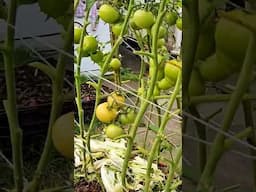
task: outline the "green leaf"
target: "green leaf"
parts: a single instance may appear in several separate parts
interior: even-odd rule
[[[86,0],[86,9],[89,9],[90,10],[93,5],[96,1],[94,0]]]
[[[157,133],[159,131],[159,127],[154,125],[149,125],[149,127],[148,128],[153,131]]]
[[[35,68],[38,68],[39,69],[52,79],[52,81],[54,81],[56,77],[56,69],[53,67],[49,65],[44,64],[44,63],[37,62],[33,62],[28,65],[31,66]]]

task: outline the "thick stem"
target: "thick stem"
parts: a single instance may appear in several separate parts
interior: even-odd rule
[[[256,40],[254,35],[252,35],[247,51],[247,52],[239,78],[236,88],[233,93],[226,109],[223,122],[221,127],[222,131],[228,131],[231,125],[232,121],[237,109],[239,106],[240,102],[250,83],[253,69],[253,65],[256,61],[256,57],[254,52],[256,48]],[[202,175],[201,176],[197,189],[198,192],[208,192],[210,189],[212,183],[214,171],[215,171],[217,164],[221,157],[223,150],[225,138],[226,137],[222,134],[218,133],[215,139],[205,168]]]
[[[60,53],[56,69],[57,75],[55,81],[53,81],[52,96],[52,105],[49,124],[48,129],[47,137],[46,139],[44,148],[40,159],[36,170],[32,181],[31,182],[29,187],[26,192],[37,192],[39,191],[39,187],[42,177],[43,172],[46,170],[51,154],[53,147],[52,139],[51,137],[52,131],[52,127],[55,121],[59,116],[61,112],[63,103],[63,87],[65,72],[66,61],[67,57],[64,53]],[[73,22],[70,22],[70,23],[65,40],[64,48],[62,49],[66,52],[69,52],[73,44],[73,36],[68,34],[72,34],[73,28]]]
[[[199,170],[200,168],[199,172],[202,173],[204,169],[207,159],[207,147],[205,143],[199,142],[198,145],[198,150]],[[207,140],[206,135],[206,126],[195,120],[194,121],[194,122],[196,126],[197,135],[200,140]],[[198,118],[200,118],[200,115],[196,107],[194,106],[190,106],[189,108],[190,112]]]
[[[16,98],[15,69],[15,65],[13,56],[14,54],[14,45],[15,29],[11,26],[14,26],[16,21],[17,0],[12,0],[9,2],[7,23],[8,23],[7,31],[7,35],[5,41],[5,49],[4,53],[5,73],[7,93],[7,102],[6,109],[8,120],[11,138],[12,150],[12,155],[14,167],[14,178],[15,188],[17,192],[22,192],[23,188],[23,166],[22,143],[22,131],[19,126],[17,108],[16,102]]]
[[[169,117],[169,112],[172,108],[175,101],[177,95],[180,91],[181,81],[181,72],[180,72],[173,92],[170,98],[169,103],[167,107],[167,109],[164,115],[159,129],[155,140],[151,149],[150,154],[147,161],[147,169],[145,181],[145,185],[144,192],[148,192],[149,190],[151,178],[150,175],[153,161],[157,150],[163,137],[165,128],[167,123],[170,118]]]
[[[245,119],[245,123],[246,127],[252,127],[252,130],[249,137],[248,138],[248,142],[253,145],[256,146],[256,138],[255,129],[254,114],[252,104],[250,101],[244,101],[243,104],[244,115]],[[253,191],[255,192],[256,190],[256,160],[253,160],[252,165],[253,163],[253,182],[254,180]],[[252,156],[255,156],[256,154],[255,150],[250,149],[250,152]]]
[[[138,126],[140,122],[143,117],[145,112],[149,106],[149,102],[147,101],[152,101],[153,99],[153,93],[157,78],[158,65],[158,61],[157,54],[158,56],[157,47],[157,42],[159,30],[162,21],[165,14],[164,10],[166,2],[166,0],[162,0],[160,5],[158,17],[157,17],[155,25],[156,25],[156,30],[153,35],[152,45],[152,49],[154,57],[153,61],[154,65],[154,69],[152,78],[149,83],[149,88],[147,92],[146,99],[141,102],[140,109],[136,117],[134,122],[131,127],[129,133],[130,138],[128,141],[127,148],[124,161],[122,168],[121,178],[122,184],[125,188],[126,183],[125,182],[126,173],[131,153],[134,140],[137,132]]]
[[[190,102],[190,104],[198,104],[214,102],[224,102],[230,100],[231,96],[231,94],[212,94],[214,95],[209,95],[195,96],[191,97]],[[256,100],[256,95],[254,94],[244,94],[243,98],[241,99],[244,100]]]
[[[199,36],[199,18],[198,7],[199,5],[198,0],[189,0],[183,7],[184,23],[185,23],[189,22],[188,28],[183,28],[183,39],[182,44],[183,42],[182,51],[183,65],[184,67],[182,71],[183,71],[183,87],[182,85],[183,93],[183,97],[184,103],[188,102],[189,101],[188,94],[188,87],[190,79],[191,74],[194,66],[194,62],[197,48],[197,44]]]
[[[182,156],[182,148],[181,146],[177,153],[177,155],[173,163],[173,164],[170,165],[169,170],[169,171],[165,187],[165,191],[164,189],[165,192],[170,192],[171,190],[171,183],[174,177],[176,169],[177,169],[177,165],[178,166]]]

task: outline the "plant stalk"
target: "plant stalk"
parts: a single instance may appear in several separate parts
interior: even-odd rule
[[[63,102],[63,88],[65,72],[66,62],[67,57],[65,54],[61,53],[59,55],[57,64],[56,69],[57,75],[54,81],[53,80],[52,91],[52,106],[51,110],[47,136],[45,143],[45,145],[40,159],[36,170],[32,180],[27,190],[27,192],[37,192],[39,191],[40,183],[42,179],[42,175],[43,173],[46,169],[51,156],[51,153],[53,148],[53,144],[51,136],[52,132],[52,127],[54,123],[61,113]],[[73,30],[73,22],[70,22],[68,30],[65,37],[65,42],[63,50],[68,53],[71,49],[73,44],[73,35],[71,35]]]
[[[7,96],[6,111],[8,119],[9,126],[11,138],[12,150],[12,158],[14,166],[14,178],[15,188],[16,192],[22,192],[23,188],[23,179],[24,175],[23,170],[23,166],[22,143],[22,131],[19,125],[16,98],[16,94],[15,71],[14,55],[15,43],[15,29],[11,26],[15,26],[16,20],[17,4],[17,0],[12,0],[9,2],[7,22],[8,23],[7,30],[7,35],[5,41],[5,51],[3,52],[5,68],[5,75],[7,92]]]
[[[250,83],[253,69],[253,66],[256,61],[256,57],[254,52],[256,49],[256,39],[254,34],[252,34],[251,39],[248,46],[247,52],[239,78],[235,89],[227,106],[223,121],[221,127],[222,131],[227,131],[230,127],[235,114],[238,107]],[[203,172],[200,179],[197,189],[198,192],[208,192],[211,188],[213,177],[214,172],[223,152],[225,137],[223,134],[218,133],[214,141],[207,163]]]

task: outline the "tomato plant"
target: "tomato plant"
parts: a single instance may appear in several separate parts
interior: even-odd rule
[[[104,21],[104,25],[108,25],[110,32],[110,42],[98,42],[97,51],[103,51],[104,47],[111,45],[111,49],[104,52],[104,59],[98,62],[99,74],[96,78],[89,76],[87,84],[95,89],[95,95],[94,108],[88,128],[83,127],[83,109],[81,94],[80,75],[81,57],[87,56],[78,49],[76,77],[76,85],[77,103],[79,114],[78,121],[80,133],[75,137],[77,142],[75,146],[78,158],[76,179],[81,172],[84,166],[86,170],[94,170],[92,174],[87,172],[84,177],[90,181],[94,180],[102,184],[103,189],[109,192],[115,190],[126,191],[169,191],[175,189],[181,184],[180,175],[181,147],[172,147],[164,142],[165,131],[169,131],[169,124],[175,117],[180,118],[181,106],[181,56],[173,53],[175,49],[179,51],[179,47],[171,47],[168,40],[174,35],[173,26],[182,13],[177,14],[182,4],[165,0],[160,2],[154,1],[143,4],[132,0],[127,3],[122,1],[103,1],[98,11],[100,19]],[[168,173],[162,172],[160,163],[161,159],[168,150],[171,154],[166,156],[170,159],[175,152],[176,160],[162,163],[170,169]],[[84,32],[87,32],[90,21],[88,16],[83,27]],[[127,170],[131,170],[133,180],[127,180]],[[112,87],[110,92],[104,90],[104,86]],[[100,157],[102,162],[109,162],[106,166],[99,162]],[[127,68],[131,68],[131,75],[127,73]],[[78,149],[82,145],[86,152]],[[96,52],[90,53],[91,59]],[[169,113],[174,110],[175,116]],[[91,12],[90,7],[86,13]],[[173,175],[178,175],[174,180]],[[145,183],[139,186],[138,183]],[[110,175],[115,175],[114,179]],[[169,136],[166,140],[170,141]]]

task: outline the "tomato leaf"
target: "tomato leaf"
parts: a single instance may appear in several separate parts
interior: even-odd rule
[[[87,0],[85,1],[86,3],[86,9],[89,9],[90,10],[92,6],[93,6],[96,1],[94,0]]]
[[[149,127],[148,128],[153,131],[157,133],[159,131],[159,127],[154,125],[149,125]]]

